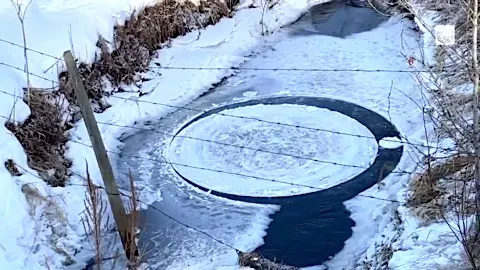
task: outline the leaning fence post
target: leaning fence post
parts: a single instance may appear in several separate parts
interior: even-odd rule
[[[116,183],[111,165],[96,121],[94,115],[84,84],[71,51],[66,51],[63,55],[67,68],[75,93],[76,99],[80,108],[92,145],[103,180],[105,188],[113,215],[127,258],[130,259],[138,253],[135,241],[128,241],[133,238],[127,235],[130,231],[131,226],[135,226],[135,224],[130,224],[122,201],[120,192]]]

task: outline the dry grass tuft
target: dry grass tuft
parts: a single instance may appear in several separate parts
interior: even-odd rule
[[[418,76],[420,84],[431,94],[435,113],[429,116],[434,124],[437,136],[449,138],[454,141],[459,153],[472,156],[455,157],[433,167],[434,171],[428,171],[420,177],[414,180],[411,187],[414,192],[411,199],[414,213],[421,218],[427,217],[432,221],[442,221],[448,225],[452,233],[461,244],[468,258],[469,267],[461,267],[467,269],[479,269],[478,265],[480,252],[479,223],[467,221],[478,212],[478,205],[475,200],[476,192],[474,167],[475,159],[474,155],[478,137],[472,125],[472,117],[475,121],[473,112],[479,109],[474,107],[472,96],[476,81],[472,67],[474,49],[473,30],[474,12],[473,8],[474,1],[462,0],[437,1],[433,0],[403,0],[404,3],[416,5],[422,14],[416,13],[419,20],[429,17],[432,21],[425,26],[433,27],[432,22],[436,24],[453,24],[455,28],[455,42],[453,46],[436,46],[435,53],[435,64],[429,66],[423,61],[424,66],[430,69],[430,76]],[[474,236],[470,236],[472,225],[476,232]],[[428,29],[428,32],[434,33],[434,29]],[[435,14],[436,18],[430,16]]]
[[[65,145],[68,140],[68,136],[66,132],[66,127],[61,103],[61,99],[56,93],[30,88],[30,106],[31,114],[25,122],[21,123],[9,121],[6,126],[16,137],[22,145],[27,155],[27,160],[30,167],[38,171],[40,176],[48,183],[53,186],[64,186],[68,176],[68,169],[71,165],[71,161],[64,157],[65,151]]]
[[[470,80],[468,64],[464,59],[471,59],[472,37],[472,32],[473,26],[472,22],[468,20],[468,12],[465,5],[472,6],[473,1],[455,0],[442,1],[432,0],[415,0],[411,2],[421,7],[426,10],[435,11],[437,15],[435,19],[436,24],[451,24],[455,25],[455,44],[452,46],[437,46],[435,53],[436,63],[434,69],[435,72],[443,73],[442,77],[447,81],[449,86],[461,85]],[[401,2],[411,8],[409,2],[402,0]]]
[[[104,240],[106,235],[112,231],[109,228],[110,220],[107,212],[108,204],[103,198],[102,193],[103,188],[95,185],[91,179],[87,164],[86,171],[86,185],[87,187],[85,203],[85,209],[82,220],[83,227],[86,235],[90,235],[92,240],[93,249],[95,252],[95,257],[90,265],[95,269],[100,270],[106,267],[104,263],[109,260],[112,264],[110,269],[114,269],[119,260],[123,257],[123,253],[116,249],[112,257],[111,251],[115,248],[116,242],[106,243]],[[139,193],[136,188],[132,174],[130,172],[129,181],[131,191],[131,195],[121,194],[127,198],[126,205],[127,216],[129,225],[127,229],[124,249],[125,251],[124,258],[126,258],[126,265],[127,269],[132,270],[142,269],[145,262],[145,257],[146,253],[142,250],[138,250],[138,234],[140,229],[139,214],[140,208]]]
[[[442,189],[439,184],[439,180],[443,179],[460,171],[467,166],[474,162],[474,157],[468,156],[454,156],[445,161],[434,165],[428,170],[413,179],[410,184],[411,186],[412,193],[408,200],[409,205],[416,206],[430,202],[443,193]]]
[[[230,16],[234,6],[238,4],[238,0],[229,0],[225,2],[221,0],[201,0],[198,6],[189,1],[164,0],[155,5],[146,7],[138,12],[133,12],[123,25],[116,25],[114,29],[114,41],[112,45],[105,39],[100,36],[96,44],[100,51],[96,56],[93,64],[79,63],[79,69],[89,96],[95,105],[97,113],[109,107],[101,98],[110,94],[106,90],[107,81],[115,87],[125,84],[127,85],[141,81],[139,73],[147,71],[150,64],[151,59],[166,42],[173,38],[184,35],[190,31],[202,28],[217,23],[221,18]],[[68,72],[63,72],[59,75],[60,83],[60,91],[65,94],[70,103],[75,104],[74,92],[69,81]]]
[[[414,178],[410,183],[410,187],[411,193],[408,199],[408,205],[413,208],[413,212],[418,216],[427,220],[439,220],[442,216],[442,212],[448,205],[455,204],[457,200],[454,195],[444,196],[447,195],[447,188],[445,183],[441,183],[441,180],[458,181],[461,179],[472,179],[468,177],[472,170],[472,165],[475,160],[475,157],[469,156],[460,156],[456,155],[440,163],[434,164],[422,174]],[[449,201],[445,205],[444,201]]]
[[[98,187],[94,185],[89,173],[88,164],[86,166],[86,175],[87,185],[86,198],[84,201],[85,211],[81,220],[86,235],[92,235],[93,247],[95,251],[95,270],[101,270],[103,261],[103,245],[102,240],[104,239],[105,223],[104,219],[107,219],[108,224],[107,206],[100,193]]]
[[[128,198],[128,203],[126,207],[126,210],[128,214],[128,221],[129,225],[127,229],[126,236],[126,256],[128,260],[128,269],[139,269],[144,261],[143,254],[140,253],[138,249],[138,238],[137,238],[139,231],[139,213],[140,209],[139,200],[139,193],[136,188],[133,176],[129,168],[129,182],[130,186],[131,194]]]
[[[256,253],[252,252],[239,252],[238,250],[237,255],[238,253],[239,262],[240,266],[244,267],[248,267],[252,268],[256,270],[298,270],[299,268],[297,267],[284,265],[284,264],[273,262],[269,260],[264,258],[260,255]]]

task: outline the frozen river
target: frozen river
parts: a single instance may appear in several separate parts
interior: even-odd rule
[[[255,54],[236,73],[187,106],[151,124],[152,131],[142,132],[126,138],[118,168],[131,168],[143,192],[160,192],[162,199],[144,212],[145,226],[142,241],[154,269],[216,269],[235,266],[237,257],[234,250],[191,228],[200,230],[231,246],[244,251],[254,250],[271,259],[302,267],[326,264],[333,269],[350,266],[352,258],[335,260],[335,255],[344,250],[364,250],[367,246],[350,246],[344,243],[353,236],[353,228],[357,223],[344,203],[381,181],[394,169],[402,156],[403,148],[387,149],[378,146],[381,138],[398,136],[397,127],[401,132],[418,127],[399,116],[412,112],[404,95],[388,93],[394,80],[398,87],[411,88],[412,78],[406,73],[358,72],[348,71],[324,72],[277,70],[261,70],[270,67],[283,69],[305,67],[312,69],[398,69],[405,66],[405,60],[398,49],[401,42],[415,44],[418,35],[410,30],[408,21],[397,18],[386,18],[370,9],[358,8],[336,2],[317,6],[295,23],[268,37]],[[159,209],[185,225],[159,213],[156,209]],[[391,124],[388,118],[387,107],[394,116]],[[399,37],[403,31],[404,41]]]

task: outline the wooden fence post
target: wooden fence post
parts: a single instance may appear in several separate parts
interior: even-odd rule
[[[80,75],[75,61],[71,51],[66,51],[63,55],[72,84],[87,129],[102,177],[116,225],[128,260],[139,254],[135,242],[131,243],[132,236],[127,235],[131,230],[131,226],[135,226],[135,224],[130,224],[122,201],[120,192],[116,183],[111,165],[96,121],[94,115],[83,81]]]

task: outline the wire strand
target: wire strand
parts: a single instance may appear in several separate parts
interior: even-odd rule
[[[0,38],[0,42],[6,43],[10,45],[24,49],[25,49],[28,51],[30,51],[38,54],[41,55],[52,58],[58,60],[64,60],[60,57],[56,57],[47,53],[39,51],[39,50],[32,49],[23,45],[9,41],[5,39]]]
[[[34,73],[30,72],[28,72],[29,75],[42,79],[46,81],[51,82],[57,85],[58,85],[58,82],[55,81]],[[27,73],[24,69],[17,67],[14,66],[6,63],[0,62],[0,65],[13,69],[20,71],[21,71],[27,74]]]
[[[263,71],[276,71],[309,72],[355,72],[378,73],[418,73],[431,72],[431,70],[427,70],[397,69],[399,70],[391,69],[336,69],[314,68],[294,68],[296,67],[288,68],[266,68],[244,67],[211,67],[173,66],[163,66],[155,63],[149,67],[153,69],[176,70],[200,70],[198,71],[207,70],[240,70]],[[22,48],[35,53],[54,59],[58,61],[63,60],[61,57],[57,57],[39,50],[33,49],[17,43],[1,38],[0,37],[0,42],[1,42],[17,47]],[[98,65],[99,63],[95,63]]]
[[[184,137],[197,140],[202,141],[219,144],[227,146],[240,148],[255,151],[278,155],[281,155],[301,159],[313,161],[319,163],[329,164],[337,166],[352,168],[368,169],[369,167],[362,166],[356,165],[346,164],[330,161],[321,160],[312,158],[271,151],[243,146],[225,143],[211,140],[185,136]],[[238,173],[233,173],[220,170],[212,170],[205,168],[197,167],[189,165],[177,163],[167,162],[167,164],[193,168],[201,170],[208,170],[228,174],[233,174],[239,176],[250,178],[259,178],[253,176],[240,174]],[[401,174],[416,175],[421,173],[410,172],[408,171],[399,170],[395,171],[392,171],[391,174]],[[105,124],[113,126],[128,128],[141,129],[136,127],[125,126],[101,122],[96,122],[99,124]],[[72,140],[68,141],[80,144],[89,147],[93,146],[78,141]],[[10,118],[2,115],[0,117],[10,121]],[[110,151],[107,151],[119,155],[123,155],[122,153],[118,153]],[[277,181],[272,179],[264,178],[264,180]],[[145,129],[147,131],[153,131],[155,130]],[[157,159],[153,159],[154,162]]]
[[[278,152],[251,147],[239,145],[225,143],[208,139],[204,139],[200,138],[183,135],[179,135],[175,136],[175,135],[164,132],[159,131],[152,129],[146,129],[134,127],[124,126],[113,124],[102,122],[97,122],[98,124],[105,125],[120,127],[125,128],[130,128],[145,131],[152,131],[156,133],[163,134],[167,136],[183,138],[188,139],[205,142],[231,147],[242,149],[249,150],[262,153],[266,153],[275,155],[279,155],[299,159],[312,161],[317,163],[328,164],[339,166],[349,167],[360,168],[364,169],[366,167],[355,165],[345,164],[343,163],[335,162],[313,158],[300,156],[296,155]]]
[[[227,243],[208,233],[185,223],[164,212],[164,211],[157,207],[151,204],[149,204],[137,198],[136,200],[157,212],[161,214],[184,227],[191,229],[207,237],[220,244],[230,248],[238,252],[244,252]],[[357,196],[367,198],[379,200],[388,202],[397,203],[402,205],[406,205],[406,203],[401,201],[388,199],[367,195],[358,194]],[[120,191],[119,190],[119,194],[113,194],[108,192],[104,186],[94,185],[96,188],[101,189],[109,195],[118,195],[126,197],[133,200],[133,196]],[[34,177],[43,181],[45,181],[41,177],[37,175],[32,173],[28,170],[17,164],[16,164],[20,169]],[[70,186],[78,186],[87,187],[87,184],[70,184]],[[73,173],[80,177],[86,181],[86,177],[78,173]],[[90,145],[79,142],[74,141],[74,142],[85,146],[92,147]],[[106,152],[117,154],[111,151]],[[32,184],[31,182],[27,184]],[[294,184],[293,182],[289,184]]]
[[[279,122],[266,120],[252,117],[238,116],[218,112],[214,114],[218,115],[243,119],[253,120],[266,123],[286,126],[316,131],[329,132],[339,135],[354,136],[352,137],[375,139],[371,137],[363,135],[346,133],[324,129],[307,127]],[[356,69],[315,69],[293,68],[271,68],[273,69],[265,68],[245,68],[251,70],[261,70],[284,71],[307,71],[344,72],[348,71],[381,72],[417,72],[419,71],[403,70],[390,70],[374,69],[370,70]],[[170,105],[158,102],[154,102],[130,98],[125,98],[112,95],[108,97],[139,102],[153,104],[161,106],[168,106],[166,107],[181,109],[205,113],[205,110],[192,109],[187,107]],[[213,68],[174,67],[158,67],[156,68],[189,70],[194,69],[204,70],[227,69],[243,69],[241,68]],[[455,151],[455,148],[447,148],[433,147],[428,145],[409,143],[411,146],[426,147],[431,149],[435,149],[447,151]],[[51,82],[57,86],[58,86],[58,82],[34,73],[28,72],[32,76]],[[0,62],[0,65],[27,73],[24,69],[10,65],[6,63]],[[23,46],[6,40],[0,39],[0,41],[24,48]],[[28,49],[34,52],[43,54],[58,60],[59,58],[31,49]],[[398,142],[394,140],[384,139],[383,141]],[[7,94],[11,94],[5,91],[0,91],[1,92]]]
[[[243,252],[232,245],[225,242],[212,235],[205,232],[199,229],[185,223],[164,212],[164,211],[157,207],[151,204],[146,203],[138,198],[136,198],[136,201],[143,204],[157,212],[161,214],[175,222],[185,227],[193,230],[204,235],[220,244],[230,248],[238,252]],[[107,195],[119,195],[127,198],[131,200],[134,197],[119,190],[119,194],[113,194],[108,192],[104,186],[97,185],[93,184],[95,188],[103,190]],[[41,177],[32,173],[28,170],[17,164],[15,165],[24,171],[35,178],[45,181]],[[87,188],[89,186],[85,184],[69,184],[69,186],[79,186]],[[77,173],[73,173],[86,181],[88,180],[82,175]],[[25,183],[28,184],[37,184],[35,183]]]
[[[105,152],[112,154],[120,156],[130,157],[144,160],[153,161],[158,163],[172,166],[173,165],[194,169],[200,170],[220,173],[254,179],[272,182],[288,185],[300,187],[304,187],[319,191],[324,190],[320,188],[309,185],[301,184],[278,180],[262,177],[257,176],[225,171],[223,170],[213,169],[185,164],[163,160],[156,158],[151,158],[143,157],[135,155],[130,155],[119,152],[108,150]],[[405,171],[393,171],[389,174],[412,175],[422,175],[419,173]],[[70,140],[68,141],[76,144],[85,146],[93,149],[93,146],[86,143],[75,140]],[[383,200],[401,203],[405,204],[405,202],[395,201],[390,200],[371,196],[361,195],[359,194],[358,196]],[[356,168],[367,169],[370,167],[364,167],[353,165],[342,165],[343,166]],[[0,114],[0,117],[10,121],[9,117],[4,116]],[[341,166],[337,164],[333,164],[339,166]]]
[[[324,162],[312,158],[304,157],[271,151],[254,148],[251,148],[244,146],[224,143],[212,140],[183,135],[176,135],[160,131],[154,129],[123,125],[98,121],[97,124],[125,128],[133,129],[141,131],[149,131],[167,136],[184,138],[201,141],[223,145],[227,146],[241,148],[261,152],[292,157],[323,163],[330,163],[326,161]],[[319,132],[325,132],[340,135],[376,140],[374,137],[331,130],[320,128],[315,128],[279,122],[266,120],[258,118],[234,115],[218,112],[211,115],[216,115],[247,120],[252,120],[269,124],[285,126]],[[161,106],[166,106],[181,109],[204,113],[209,111],[205,110],[194,109],[187,107],[170,105],[161,103],[118,97],[111,96],[111,97],[125,100],[142,102],[155,104]],[[413,146],[445,151],[455,151],[455,148],[448,148],[414,143],[406,141],[401,141],[402,144]],[[382,141],[399,143],[398,141],[392,139],[384,138]],[[16,97],[15,95],[6,91],[0,90],[0,93]]]
[[[112,154],[127,157],[137,158],[138,159],[152,161],[167,165],[174,165],[194,169],[213,172],[221,173],[229,175],[234,175],[242,177],[271,182],[283,184],[292,186],[308,188],[317,191],[321,191],[325,189],[315,187],[310,185],[300,184],[284,181],[268,178],[251,175],[248,175],[240,173],[230,172],[222,170],[189,165],[181,163],[167,161],[156,158],[141,157],[141,156],[125,154],[120,152],[106,150],[106,152]],[[373,196],[359,194],[357,196],[398,203],[403,204],[407,203],[396,200],[392,200]],[[418,174],[411,172],[393,171],[389,174],[396,174],[407,175]],[[71,142],[91,148],[94,148],[90,145],[79,141],[71,140]],[[369,167],[364,167],[365,170]]]
[[[321,128],[317,128],[309,127],[298,125],[290,124],[276,121],[272,121],[254,117],[243,116],[230,114],[226,113],[218,112],[216,113],[212,113],[212,115],[216,115],[246,120],[251,120],[270,124],[296,128],[319,132],[326,132],[335,134],[360,138],[372,139],[375,140],[375,138],[370,136],[357,134],[348,133],[339,131],[335,131]],[[110,98],[114,98],[129,101],[144,103],[161,106],[184,110],[201,113],[205,113],[210,112],[207,110],[195,109],[190,107],[182,106],[171,105],[164,103],[145,100],[141,100],[132,98],[127,98],[116,96],[110,96]],[[422,144],[407,142],[401,142],[409,145],[414,146],[422,147],[447,151],[455,151],[455,148],[450,148],[438,147]],[[394,142],[398,143],[398,141],[396,140],[386,138],[382,141],[390,142]]]
[[[407,70],[384,69],[337,69],[315,68],[294,68],[296,67],[288,68],[266,68],[244,67],[192,67],[170,66],[151,66],[150,68],[156,69],[173,70],[196,70],[200,71],[207,70],[238,70],[261,71],[270,71],[279,72],[283,71],[296,72],[353,72],[376,73],[419,73],[432,72],[429,70]]]
[[[383,72],[392,73],[410,73],[429,72],[431,71],[411,70],[388,70],[376,69],[372,70],[360,69],[330,69],[308,68],[258,68],[236,67],[225,68],[207,67],[170,67],[156,66],[158,67],[151,66],[154,68],[169,70],[241,70],[264,71],[289,71],[293,72],[297,71],[304,72],[372,72],[379,73]],[[160,213],[168,218],[181,225],[202,234],[215,241],[238,252],[242,252],[240,250],[229,244],[205,232],[180,221],[156,207],[150,204],[149,207]],[[62,58],[56,57],[40,51],[29,48],[19,44],[14,43],[8,40],[0,39],[0,41],[11,45],[19,47],[38,54],[58,60],[62,60]],[[37,74],[27,72],[31,75],[38,78],[58,84],[59,83]],[[1,65],[27,73],[25,70],[5,63],[0,63]],[[358,195],[365,197],[384,200],[394,202],[404,203],[396,201],[373,197],[374,196]],[[335,133],[343,135],[355,136],[356,137],[361,135],[346,134],[342,134],[339,132],[324,130],[322,131]],[[262,151],[260,150],[252,149],[242,146],[228,145],[257,151]],[[215,143],[221,143],[210,140],[203,140],[203,141]],[[182,136],[191,139],[202,140],[197,138]],[[131,199],[132,197],[123,193],[122,196],[126,196]],[[146,203],[138,199],[137,200],[141,203],[147,205]],[[431,146],[418,145],[424,147],[429,147]],[[106,191],[104,187],[98,187]],[[293,156],[292,157],[301,158],[303,157]],[[273,123],[277,125],[281,123]],[[124,128],[128,126],[120,126]],[[274,154],[281,154],[279,153],[271,153]],[[29,172],[29,171],[24,169],[24,171]],[[337,165],[341,164],[331,163]],[[105,123],[99,123],[100,124],[107,124]],[[35,176],[41,179],[41,178],[35,175]]]

